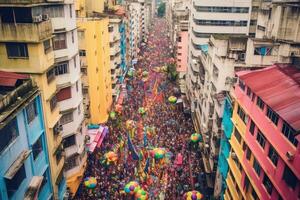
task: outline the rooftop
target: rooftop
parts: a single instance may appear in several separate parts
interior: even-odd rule
[[[242,81],[248,86],[249,86],[254,93],[258,96],[270,107],[284,120],[292,127],[298,132],[300,129],[300,69],[294,66],[281,64],[276,64],[274,66],[258,70],[252,71],[245,71],[237,72],[237,74]]]
[[[9,119],[14,117],[17,112],[18,109],[22,108],[27,101],[38,92],[38,89],[28,75],[14,73],[8,72],[0,71],[0,124],[0,128],[4,125],[6,120],[10,120]]]

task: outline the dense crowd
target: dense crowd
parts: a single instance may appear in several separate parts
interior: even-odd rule
[[[109,120],[105,125],[109,127],[109,133],[104,140],[101,147],[95,150],[88,158],[88,165],[85,173],[85,177],[91,176],[97,178],[97,187],[93,189],[87,189],[82,183],[74,199],[88,199],[93,200],[97,199],[110,200],[133,199],[123,192],[124,185],[131,180],[139,180],[137,173],[138,167],[138,161],[132,159],[130,155],[126,150],[127,130],[125,125],[127,120],[132,120],[136,122],[137,126],[140,124],[144,127],[148,126],[155,127],[155,133],[148,138],[149,145],[156,147],[161,147],[165,148],[172,153],[171,162],[161,168],[165,181],[158,181],[153,187],[146,184],[143,185],[144,189],[149,193],[150,199],[181,199],[184,193],[193,189],[197,189],[199,182],[197,178],[201,171],[198,160],[200,156],[199,150],[190,145],[190,136],[194,131],[191,118],[181,110],[178,106],[169,104],[167,98],[172,95],[181,95],[176,93],[176,83],[168,80],[166,74],[153,71],[153,67],[159,67],[168,63],[173,62],[170,51],[170,41],[168,40],[165,20],[161,19],[156,19],[149,34],[147,44],[141,47],[139,57],[139,61],[135,67],[136,72],[134,76],[127,79],[127,94],[124,100],[122,112],[118,115],[117,120]],[[118,152],[119,159],[116,164],[105,166],[100,162],[106,152],[111,151],[121,140],[125,141],[124,150]],[[183,155],[183,162],[179,165],[173,164],[177,154]],[[131,140],[138,148],[143,145],[143,141],[136,137]],[[147,107],[147,114],[143,117],[136,111],[141,107]],[[143,76],[138,73],[140,71],[149,71],[148,80],[143,80]],[[162,179],[162,177],[157,177],[158,180]],[[161,97],[156,99],[155,95]],[[137,128],[137,132],[142,131]]]

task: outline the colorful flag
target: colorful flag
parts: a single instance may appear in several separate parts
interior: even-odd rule
[[[139,160],[139,156],[133,144],[129,135],[130,134],[127,134],[128,142],[128,148],[131,153],[132,157],[132,159],[137,160]]]
[[[144,168],[144,172],[147,173],[149,172],[150,160],[149,156],[146,161],[145,167]]]

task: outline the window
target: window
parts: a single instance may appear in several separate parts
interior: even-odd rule
[[[33,101],[29,103],[29,104],[26,108],[26,114],[28,123],[32,122],[34,120],[38,113],[37,112],[36,104],[34,100]]]
[[[247,89],[246,93],[249,98],[251,98],[252,91],[251,90],[248,86]]]
[[[296,186],[299,181],[295,175],[288,166],[285,166],[285,168],[283,174],[283,179],[288,186],[293,189],[295,189]]]
[[[265,105],[261,98],[257,96],[257,100],[256,104],[262,111],[264,109],[264,105]]]
[[[54,50],[66,49],[67,48],[66,41],[66,34],[64,33],[59,33],[54,35],[56,36],[53,39],[53,46]]]
[[[254,200],[259,200],[258,196],[254,189],[252,187],[252,193],[251,194]]]
[[[43,150],[42,145],[42,139],[41,137],[33,144],[32,149],[32,151],[34,160],[36,160],[36,159],[42,151]]]
[[[77,93],[79,89],[78,82],[79,81],[76,81],[76,89]]]
[[[18,127],[16,118],[15,118],[12,120],[5,126],[1,129],[0,130],[1,139],[0,140],[0,153],[4,151],[12,142],[19,134],[18,131]]]
[[[260,176],[261,168],[261,167],[257,160],[254,158],[253,165],[253,167],[257,175]]]
[[[244,91],[245,91],[245,87],[246,87],[243,81],[241,80],[239,80],[239,87]]]
[[[113,32],[113,26],[109,26],[108,29],[109,32]]]
[[[265,188],[269,195],[271,195],[273,187],[273,184],[272,183],[266,174],[265,173],[263,180],[263,184]]]
[[[279,117],[277,113],[275,113],[268,105],[267,108],[267,116],[277,127]]]
[[[46,40],[43,42],[44,49],[44,53],[46,54],[51,51],[51,46],[50,39]]]
[[[74,31],[71,31],[72,44],[73,42],[74,44]]]
[[[72,8],[72,4],[69,4],[70,17],[71,19],[72,17],[72,12],[73,12]]]
[[[253,135],[254,135],[255,129],[255,124],[251,119],[250,123],[249,132]]]
[[[77,109],[78,109],[78,115],[82,114],[81,113],[81,104],[80,104]]]
[[[241,142],[241,136],[237,129],[238,128],[235,128],[234,133],[235,137],[240,144]]]
[[[40,192],[42,190],[44,186],[48,183],[48,179],[47,172],[46,170],[43,175],[43,179],[40,187]]]
[[[57,64],[56,63],[55,70],[55,74],[56,76],[64,74],[69,73],[69,66],[68,62],[62,62]]]
[[[66,159],[64,167],[65,170],[69,170],[77,166],[77,162],[78,154],[74,154],[70,156]]]
[[[52,111],[56,108],[57,104],[57,98],[55,94],[50,100],[50,110]]]
[[[52,82],[55,78],[55,70],[56,69],[52,68],[48,71],[47,71],[46,75],[47,77],[47,82],[48,84]]]
[[[282,132],[287,139],[296,147],[297,147],[298,141],[295,137],[296,135],[296,131],[287,123],[285,122],[283,123]]]
[[[76,55],[73,59],[74,64],[74,68],[78,67],[77,66],[76,59],[77,56]]]
[[[7,179],[5,179],[6,188],[7,188],[8,197],[11,198],[15,192],[16,192],[23,181],[26,177],[26,173],[24,164],[23,164],[18,171],[11,180]]]
[[[76,136],[74,135],[72,135],[64,139],[64,148],[67,148],[76,144]]]
[[[248,119],[248,118],[242,108],[238,105],[237,113],[242,121],[246,124]]]
[[[6,43],[6,47],[7,53],[8,58],[27,58],[29,57],[27,44],[25,43]]]
[[[250,149],[251,148],[247,147],[246,155],[246,159],[249,160],[250,160],[251,156],[251,154],[252,154]]]
[[[225,20],[202,20],[194,19],[195,24],[205,26],[247,26],[247,21],[245,20],[246,21],[241,21],[227,20],[229,21]]]
[[[44,9],[44,13],[49,15],[50,18],[53,18],[64,17],[64,5],[54,5],[56,6],[52,6],[46,7],[46,5]]]
[[[79,56],[86,56],[86,50],[79,50]]]
[[[256,47],[254,50],[254,55],[265,56],[271,55],[271,52],[272,48],[270,47]]]
[[[252,26],[257,24],[257,20],[250,20],[250,25],[252,25]]]
[[[71,113],[67,113],[62,116],[60,120],[60,123],[63,125],[69,123],[73,121],[73,112],[69,112]]]
[[[212,12],[229,13],[247,13],[249,12],[249,8],[247,7],[223,7],[207,6],[194,6],[194,7],[197,11],[198,12]]]
[[[57,95],[57,100],[58,102],[69,99],[72,97],[71,92],[71,87],[67,87],[62,89],[57,93],[56,97]]]
[[[257,137],[256,139],[262,148],[264,149],[266,141],[266,139],[263,134],[262,134],[260,130],[258,130]]]
[[[250,181],[247,175],[245,175],[244,184],[244,185],[243,189],[247,192],[248,189],[250,184]]]
[[[274,147],[270,145],[268,156],[274,165],[277,166],[279,156],[277,152],[274,148]]]

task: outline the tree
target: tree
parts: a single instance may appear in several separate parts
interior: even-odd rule
[[[178,76],[178,74],[176,70],[176,66],[173,62],[172,64],[168,64],[167,67],[168,78],[172,81],[176,81]]]
[[[158,17],[163,17],[165,15],[166,5],[163,1],[161,4],[160,2],[160,4],[157,11],[158,15]]]

